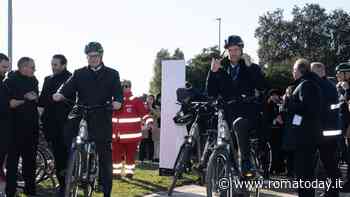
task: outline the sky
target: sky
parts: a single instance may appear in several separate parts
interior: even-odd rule
[[[122,79],[130,79],[133,83],[133,90],[135,95],[140,95],[148,92],[156,53],[163,48],[169,49],[171,53],[178,47],[184,52],[186,61],[201,52],[203,48],[218,45],[219,39],[218,23],[215,19],[219,17],[222,18],[221,31],[221,46],[223,46],[224,39],[233,34],[240,35],[245,43],[244,51],[250,55],[257,61],[258,40],[253,36],[258,24],[258,18],[268,11],[272,11],[278,8],[282,8],[287,19],[291,17],[291,10],[296,5],[301,7],[308,3],[318,3],[328,11],[340,8],[350,12],[350,0],[321,0],[317,1],[299,0],[247,0],[243,1],[231,0],[130,0],[123,1],[105,0],[13,0],[13,66],[16,70],[17,60],[24,55],[34,58],[37,68],[36,75],[42,85],[44,77],[51,74],[50,60],[53,55],[60,53],[65,55],[68,60],[68,69],[72,71],[86,65],[87,61],[84,52],[84,46],[91,41],[99,41],[103,46],[105,51],[104,56],[104,61],[106,65],[118,70]],[[7,0],[0,0],[0,52],[7,53]]]

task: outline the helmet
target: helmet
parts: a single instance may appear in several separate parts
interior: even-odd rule
[[[348,62],[343,62],[345,63],[340,63],[337,67],[336,65],[335,71],[338,72],[350,72],[350,63]]]
[[[243,41],[240,36],[235,35],[231,35],[231,37],[230,35],[226,41],[225,39],[225,47],[224,45],[225,49],[226,49],[231,46],[235,46],[234,45],[238,46],[242,48],[244,48],[244,44]]]
[[[87,54],[91,52],[96,52],[100,54],[102,54],[104,51],[102,45],[98,42],[92,42],[88,43],[85,47],[85,54]]]

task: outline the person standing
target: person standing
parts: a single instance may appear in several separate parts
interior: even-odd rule
[[[56,103],[62,101],[68,98],[72,95],[77,95],[77,103],[80,104],[89,106],[104,105],[111,103],[114,110],[120,109],[123,100],[122,95],[122,91],[119,77],[119,73],[115,70],[104,65],[103,60],[102,60],[104,51],[102,45],[97,42],[90,42],[85,47],[85,53],[87,57],[88,65],[75,71],[71,77],[67,81],[53,96],[53,99]],[[90,114],[87,118],[89,127],[89,137],[96,145],[96,150],[99,157],[99,165],[101,173],[101,184],[103,188],[104,197],[111,197],[112,185],[112,151],[111,147],[112,135],[112,111],[107,109],[99,109]],[[73,138],[77,136],[80,119],[73,109],[64,129],[66,144],[70,148]]]
[[[148,113],[142,101],[138,98],[133,95],[131,89],[131,82],[125,79],[122,83],[123,90],[124,100],[121,110],[114,112],[112,121],[113,123],[113,176],[120,180],[122,173],[124,160],[125,160],[124,171],[126,177],[131,179],[133,177],[135,166],[135,157],[137,148],[142,138],[142,133],[141,128],[142,118]]]
[[[331,189],[325,192],[325,197],[339,197],[339,190],[336,186],[336,182],[341,176],[338,167],[337,155],[338,141],[342,133],[340,128],[339,119],[339,113],[338,109],[333,108],[338,104],[338,95],[336,87],[333,83],[328,80],[326,73],[326,68],[324,64],[320,62],[312,62],[311,65],[311,71],[317,74],[321,78],[319,85],[322,91],[322,96],[325,102],[324,101],[322,116],[322,121],[323,125],[322,130],[322,137],[318,148],[320,155],[320,159],[322,162],[326,171],[327,177],[332,181],[332,185]]]
[[[288,102],[286,104],[286,109],[292,116],[291,120],[288,123],[292,136],[290,144],[295,148],[295,171],[298,180],[307,181],[314,181],[314,166],[316,149],[321,139],[322,121],[322,106],[323,104],[321,88],[319,86],[319,82],[320,78],[315,74],[311,72],[310,63],[305,59],[298,59],[293,66],[293,77],[295,80],[296,87],[293,92],[288,98]],[[315,195],[315,189],[311,188],[304,188],[298,188],[299,197],[310,197]]]
[[[53,74],[45,78],[42,91],[39,100],[39,107],[42,108],[42,114],[41,118],[43,125],[43,131],[46,139],[51,146],[55,160],[56,176],[58,180],[59,184],[59,190],[57,196],[63,197],[64,193],[65,181],[64,170],[66,167],[66,160],[68,152],[67,148],[64,143],[64,139],[63,130],[68,115],[71,109],[71,107],[66,104],[62,102],[53,102],[52,96],[67,80],[72,74],[67,70],[67,60],[65,56],[60,54],[52,56],[51,65]],[[72,94],[69,100],[74,100],[74,96]]]
[[[12,138],[10,141],[10,146],[7,163],[6,192],[8,197],[14,197],[16,193],[17,183],[17,174],[19,157],[22,157],[22,172],[25,183],[24,193],[28,195],[36,195],[35,175],[36,165],[36,153],[38,141],[39,127],[39,116],[37,108],[38,106],[38,96],[39,92],[38,87],[38,81],[34,75],[35,67],[34,59],[27,57],[22,57],[18,62],[18,69],[4,81],[10,92],[10,106],[12,110],[13,120],[13,127]]]
[[[1,129],[0,136],[1,134],[0,143],[0,182],[5,182],[5,175],[3,171],[3,167],[6,155],[7,155],[10,137],[11,131],[11,117],[9,101],[9,93],[8,88],[4,85],[4,80],[9,69],[9,59],[5,54],[1,53],[0,54],[0,121]]]

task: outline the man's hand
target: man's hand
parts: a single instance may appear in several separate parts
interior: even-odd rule
[[[55,93],[55,95],[54,93],[52,97],[53,101],[58,102],[62,101],[66,98],[61,94],[59,93]]]
[[[344,90],[348,90],[350,87],[349,88],[349,83],[345,81],[341,82],[340,81],[340,85]]]
[[[22,100],[11,99],[10,102],[10,107],[12,108],[16,108],[21,105],[25,103],[25,102],[26,101]]]
[[[221,67],[221,65],[220,60],[213,58],[212,57],[211,68],[212,73],[213,72],[217,72]]]
[[[24,98],[30,101],[33,101],[38,99],[38,95],[34,92],[33,91],[26,93],[24,96]]]
[[[123,105],[119,102],[113,101],[115,102],[112,102],[113,111],[114,110],[119,110],[122,106]]]

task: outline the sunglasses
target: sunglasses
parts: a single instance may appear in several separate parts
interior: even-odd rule
[[[130,88],[130,86],[128,85],[124,85],[121,87],[126,88]]]

